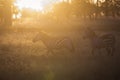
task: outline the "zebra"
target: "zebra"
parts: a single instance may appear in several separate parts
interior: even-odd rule
[[[107,52],[107,54],[113,56],[113,54],[115,50],[115,46],[116,40],[114,35],[112,34],[105,34],[101,36],[99,36],[90,28],[88,28],[85,30],[86,32],[83,38],[85,39],[86,38],[90,40],[91,45],[92,49],[91,53],[94,55],[96,49],[97,50],[98,50],[99,53],[102,49],[105,49]]]
[[[46,33],[41,31],[42,32],[40,32],[36,35],[35,36],[32,41],[33,41],[33,43],[40,41],[42,41],[42,42],[45,46],[49,54],[50,53],[54,53],[54,50],[64,49],[62,48],[68,49],[70,52],[74,52],[75,51],[72,40],[70,38],[66,37],[60,37],[52,36]]]

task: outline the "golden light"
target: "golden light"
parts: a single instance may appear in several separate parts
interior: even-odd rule
[[[41,2],[40,4],[39,0],[17,0],[15,3],[16,7],[17,5],[20,10],[24,8],[30,8],[36,10],[42,10],[43,6],[41,6]]]
[[[17,14],[13,14],[12,17],[14,19],[20,19],[22,15],[20,12]]]
[[[92,0],[92,2],[96,4],[98,2],[96,1],[105,2],[105,0]]]
[[[27,8],[32,9],[38,11],[43,11],[44,10],[46,6],[50,6],[57,2],[60,2],[62,0],[16,0],[15,5],[18,6],[18,7],[21,11],[23,8]]]

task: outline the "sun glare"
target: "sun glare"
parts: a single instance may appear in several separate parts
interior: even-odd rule
[[[43,8],[43,7],[39,1],[40,0],[17,0],[15,4],[17,6],[18,6],[19,9],[28,8],[30,8],[36,10],[40,10],[40,12]]]
[[[98,0],[94,0],[93,1],[93,3],[97,3]],[[99,0],[101,2],[105,2],[105,0]]]
[[[46,6],[52,5],[57,2],[60,2],[62,0],[16,0],[15,5],[19,7],[18,8],[21,10],[24,8],[28,8],[38,11],[43,11],[44,10]]]

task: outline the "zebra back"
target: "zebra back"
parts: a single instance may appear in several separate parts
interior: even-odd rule
[[[84,39],[85,38],[92,39],[98,36],[96,34],[91,28],[86,28],[85,33]]]
[[[45,46],[50,50],[57,49],[66,48],[70,50],[72,52],[76,51],[75,50],[71,39],[66,37],[62,37],[52,36],[46,34],[42,32],[41,32],[37,34],[33,40],[33,42],[36,42],[40,40],[41,41],[42,41]]]
[[[104,43],[104,45],[108,46],[112,46],[111,47],[115,45],[116,41],[115,36],[112,34],[107,34],[100,36],[100,38]]]
[[[92,29],[88,28],[87,27],[85,34],[86,32],[85,36],[87,36],[85,37],[89,39],[91,44],[92,50],[91,52],[94,54],[94,53],[97,49],[100,53],[103,48],[107,51],[107,54],[113,56],[114,51],[115,53],[115,48],[116,40],[115,35],[111,34],[105,34],[101,36],[96,35],[96,34]]]
[[[38,42],[36,41],[43,40],[41,41],[47,40],[50,36],[46,33],[42,31],[40,32],[38,32],[35,36],[32,41],[34,42]]]

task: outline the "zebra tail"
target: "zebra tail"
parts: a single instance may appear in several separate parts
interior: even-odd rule
[[[63,40],[65,40],[70,44],[69,47],[70,52],[74,53],[75,52],[75,48],[73,44],[73,41],[69,38],[68,37]]]
[[[71,41],[71,46],[72,48],[69,50],[74,53],[75,52],[75,48],[72,42]]]

